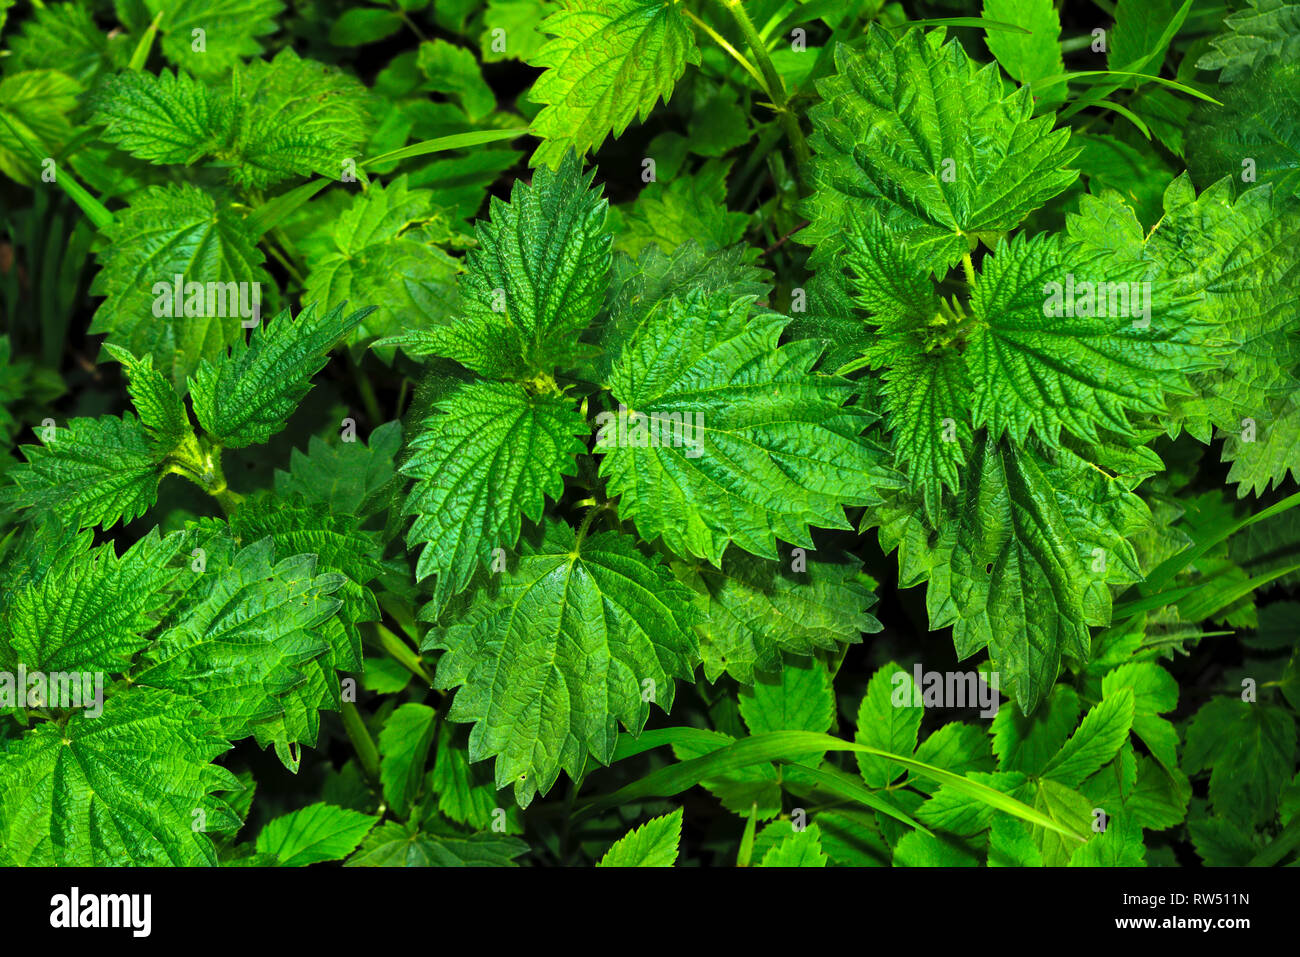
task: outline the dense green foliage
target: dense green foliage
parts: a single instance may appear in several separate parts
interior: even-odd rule
[[[1300,491],[1300,6],[1285,1],[1056,3],[1051,0],[528,0],[0,0],[0,864],[797,866],[1074,866],[1296,864],[1300,850]]]

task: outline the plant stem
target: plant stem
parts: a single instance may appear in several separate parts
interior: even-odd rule
[[[771,98],[771,93],[762,75],[754,65],[728,41],[703,20],[684,6],[682,10],[685,16],[698,26],[717,43],[726,52],[742,66],[758,84],[761,89]]]
[[[1083,35],[1061,40],[1059,44],[1060,50],[1063,54],[1073,52],[1091,47],[1096,40],[1090,33]]]
[[[424,668],[418,655],[412,651],[409,645],[381,623],[375,623],[375,631],[380,644],[385,651],[427,685],[431,687],[433,683],[433,679]]]
[[[225,488],[218,492],[212,492],[213,496],[226,514],[228,516],[237,508],[244,498],[241,494],[237,493],[232,490]]]
[[[976,276],[971,256],[969,252],[963,255],[962,262],[968,284],[973,287],[976,282]]]
[[[428,38],[420,29],[400,5],[395,5],[394,10],[403,22],[417,37],[422,42],[428,42]]]
[[[379,780],[379,755],[376,747],[354,702],[343,701],[341,712],[344,727],[353,746],[365,775],[373,782]]]
[[[594,506],[588,510],[581,524],[576,537],[575,551],[585,539],[590,526],[595,518],[606,506],[602,503]]]
[[[275,248],[271,246],[272,251],[285,267],[295,281],[301,286],[305,286],[306,282],[291,243],[281,227],[277,225],[270,230],[270,235],[283,251],[283,255],[275,254]]]
[[[783,82],[773,63],[764,43],[740,0],[719,0],[727,9],[739,27],[766,81],[766,91],[777,108],[778,117],[788,137],[797,162],[801,167],[811,159],[811,153],[796,116],[790,108],[788,96]]]
[[[397,400],[395,406],[394,418],[400,419],[403,413],[405,402],[409,389],[409,380],[403,376],[401,383]]]
[[[211,445],[190,433],[182,443],[171,453],[168,471],[183,476],[196,484],[208,494],[215,498],[227,516],[244,500],[243,496],[228,487],[221,460],[221,448],[215,444]]]

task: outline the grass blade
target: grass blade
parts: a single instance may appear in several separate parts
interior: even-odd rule
[[[469,147],[518,138],[531,132],[528,128],[517,128],[505,130],[473,131],[431,139],[382,154],[362,161],[360,167],[367,167],[378,163],[409,158],[449,150]]]

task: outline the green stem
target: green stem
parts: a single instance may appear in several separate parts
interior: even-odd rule
[[[575,550],[581,545],[584,540],[593,521],[600,512],[607,506],[603,503],[594,506],[588,510],[581,524],[576,537]]]
[[[378,751],[355,704],[345,700],[342,704],[341,714],[344,727],[353,746],[363,770],[368,779],[376,783],[379,779],[380,765]]]
[[[787,92],[762,39],[740,0],[718,0],[729,12],[741,31],[766,81],[766,91],[776,107],[779,119],[786,132],[797,162],[801,167],[811,159],[811,152],[795,114],[790,110]]]
[[[562,396],[563,392],[553,375],[545,370],[536,374],[527,384],[535,394],[551,396]]]
[[[230,514],[245,498],[229,488],[222,467],[220,446],[199,439],[191,432],[169,456],[168,469],[170,473],[181,475],[193,482],[214,498],[226,513]]]
[[[771,98],[771,94],[762,75],[754,65],[728,41],[703,20],[690,10],[682,7],[684,15],[693,22],[708,35],[726,52],[742,66],[758,84],[759,88]]]
[[[970,253],[966,253],[962,259],[963,268],[966,276],[967,282],[973,287],[976,282],[976,274],[973,266],[973,262]]]
[[[433,686],[433,679],[424,668],[418,655],[398,636],[381,624],[376,622],[375,631],[382,648],[428,686]]]
[[[570,786],[565,804],[566,812],[561,837],[559,856],[561,865],[566,864],[568,859],[573,809],[579,792],[585,778],[586,766],[585,761],[582,770],[575,779],[571,779]]]
[[[400,386],[398,397],[395,406],[394,418],[400,419],[402,415],[406,399],[409,389],[409,380],[403,376]]]
[[[400,5],[394,5],[394,10],[403,22],[417,37],[421,43],[428,42],[428,38],[414,22]]]
[[[1083,35],[1062,40],[1059,44],[1060,51],[1064,54],[1084,49],[1090,48],[1096,39],[1090,33]]]
[[[293,251],[291,242],[279,226],[273,226],[270,231],[270,235],[280,247],[283,253],[277,252],[274,246],[269,246],[272,252],[299,285],[305,287],[306,283],[302,269],[300,269]]]
[[[1274,866],[1286,858],[1290,852],[1300,845],[1300,817],[1293,817],[1286,827],[1274,838],[1272,842],[1261,850],[1248,862],[1248,866],[1256,867],[1263,866]]]
[[[217,492],[212,492],[213,496],[221,507],[223,511],[228,516],[233,512],[244,499],[244,496],[229,489],[228,487]]]

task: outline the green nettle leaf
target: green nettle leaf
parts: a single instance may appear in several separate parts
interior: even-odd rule
[[[377,183],[354,198],[350,207],[306,239],[308,276],[301,300],[329,309],[345,302],[376,304],[376,310],[347,337],[350,343],[389,334],[413,316],[423,315],[431,325],[446,320],[454,297],[454,284],[458,263],[435,244],[429,231],[443,215],[433,206],[433,191],[408,189],[404,174],[385,187]]]
[[[661,97],[667,101],[687,65],[701,62],[692,31],[676,3],[665,0],[567,0],[560,9],[545,20],[540,29],[554,38],[528,59],[531,65],[546,68],[532,89],[531,98],[546,105],[534,120],[533,131],[545,140],[532,157],[532,165],[555,165],[572,146],[581,155],[599,146],[611,132],[617,138],[636,116],[644,120]]]
[[[900,546],[900,583],[910,586],[928,578],[927,603],[932,630],[952,624],[957,654],[963,659],[987,646],[1006,690],[1026,709],[1032,709],[1056,679],[1062,655],[1086,662],[1090,641],[1088,625],[1110,622],[1110,594],[1106,584],[1138,580],[1139,570],[1130,537],[1151,520],[1145,505],[1108,473],[1068,450],[1054,451],[1032,445],[1023,448],[983,437],[977,442],[968,467],[969,483],[946,513],[933,542],[915,508],[901,497],[880,511],[881,543],[887,549]]]
[[[576,456],[584,452],[589,426],[568,399],[528,393],[521,385],[477,381],[464,386],[436,406],[439,413],[425,420],[423,430],[410,442],[410,457],[400,470],[416,480],[403,511],[417,517],[408,534],[409,545],[423,544],[416,572],[419,580],[436,573],[432,607],[439,609],[468,586],[476,570],[491,559],[494,549],[512,550],[518,540],[524,515],[532,522],[540,521],[546,496],[557,501],[563,491],[563,476],[576,474]]]
[[[40,579],[24,583],[9,593],[0,622],[0,660],[10,670],[20,662],[31,672],[98,671],[111,673],[124,671],[133,655],[147,644],[147,636],[174,599],[167,589],[178,572],[167,564],[177,552],[182,536],[174,535],[161,540],[155,530],[118,557],[111,542],[88,551],[56,556],[56,563]]]
[[[717,566],[731,541],[759,557],[776,558],[776,538],[811,548],[809,526],[847,528],[842,507],[872,503],[878,451],[859,434],[871,419],[861,407],[844,405],[855,389],[850,382],[811,371],[822,348],[815,340],[778,345],[787,318],[771,314],[751,315],[751,300],[694,293],[648,312],[630,336],[607,382],[620,410],[598,414],[596,451],[604,454],[599,471],[618,500],[620,517],[632,519],[645,539],[661,538],[675,554],[702,557]]]
[[[324,861],[340,860],[355,850],[377,822],[378,818],[352,810],[323,803],[317,803],[269,821],[257,837],[256,848],[258,852],[273,855],[280,866],[296,867]]]
[[[989,20],[1014,23],[1030,31],[1029,35],[1007,31],[988,30],[985,35],[985,41],[991,52],[1011,77],[1022,84],[1029,84],[1065,73],[1059,43],[1061,28],[1059,15],[1051,0],[983,0],[982,16]],[[1035,88],[1035,97],[1041,101],[1059,101],[1065,97],[1065,84],[1053,84],[1041,89]]]
[[[1036,824],[1028,826],[994,814],[994,809],[945,783],[916,813],[927,824],[967,839],[989,829],[989,866],[1136,865],[1144,863],[1142,826],[1169,827],[1181,820],[1190,788],[1172,779],[1152,761],[1142,757],[1141,783],[1129,737],[1139,696],[1142,709],[1165,706],[1161,693],[1152,688],[1138,694],[1133,687],[1145,680],[1132,671],[1128,683],[1115,683],[1075,728],[1080,709],[1079,695],[1068,685],[1058,685],[1034,715],[1007,708],[997,712],[991,731],[999,769],[996,773],[968,772],[967,778],[1031,804],[1037,811],[1078,835],[1089,834],[1095,807],[1103,808],[1116,834],[1097,847],[1098,836],[1084,843]]]
[[[460,687],[447,718],[474,723],[468,748],[472,762],[494,757],[497,788],[513,783],[517,802],[525,808],[537,793],[546,794],[563,768],[572,777],[580,773],[588,754],[604,765],[612,759],[619,723],[636,734],[644,726],[651,702],[671,709],[675,677],[689,678],[699,657],[690,594],[659,562],[638,552],[630,538],[616,533],[601,533],[579,541],[569,526],[551,520],[537,543],[527,541],[510,571],[498,577],[461,619],[443,631],[431,632],[425,644],[447,650],[437,666],[436,687]]]
[[[1300,275],[1300,0],[1108,0],[1098,34],[1056,0],[699,0],[0,0],[0,432],[0,866],[1169,867],[1300,865],[1300,493]]]
[[[163,70],[158,76],[138,71],[126,71],[104,78],[94,91],[95,121],[104,124],[103,138],[136,157],[157,164],[192,164],[225,148],[233,133],[237,114],[226,98],[185,73]]]
[[[1034,809],[1045,815],[1058,824],[1078,834],[1090,834],[1093,818],[1091,801],[1077,791],[1055,781],[1046,779],[1039,782],[1035,792]],[[1067,866],[1075,852],[1087,847],[1059,833],[1035,825],[1032,829],[1033,838],[1046,867]]]
[[[780,774],[772,762],[748,766],[703,778],[700,784],[715,797],[724,808],[743,817],[753,816],[756,821],[767,820],[780,814],[783,807],[783,794]],[[673,752],[678,761],[693,760],[735,743],[737,739],[729,734],[718,732],[706,732],[710,740],[674,743]],[[815,752],[801,757],[808,763],[816,765],[819,760]]]
[[[411,801],[418,792],[430,746],[435,735],[437,714],[433,709],[421,704],[407,703],[396,709],[385,724],[378,741],[381,758],[381,780],[385,801],[399,815],[404,816],[409,809]]]
[[[0,861],[11,866],[178,866],[215,865],[216,857],[208,832],[235,830],[240,822],[214,793],[242,789],[233,774],[211,761],[230,747],[224,739],[212,735],[195,702],[163,692],[139,689],[108,697],[99,716],[75,714],[63,722],[43,721],[0,752],[0,775],[6,784],[0,791]],[[203,815],[204,829],[194,827],[197,811]]]
[[[670,867],[675,864],[679,851],[683,813],[679,808],[670,814],[655,818],[630,831],[610,848],[596,866],[601,867]]]
[[[607,381],[613,365],[627,345],[630,337],[653,312],[675,296],[684,296],[692,292],[706,294],[726,292],[731,298],[763,299],[770,293],[767,273],[745,262],[745,250],[740,246],[710,252],[693,239],[665,254],[657,245],[645,246],[636,260],[620,252],[615,253],[606,303],[606,317],[598,326],[596,335],[603,351],[592,362],[592,376],[595,381]]]
[[[1219,91],[1220,106],[1203,102],[1192,115],[1188,130],[1188,166],[1199,185],[1206,186],[1227,175],[1248,183],[1272,183],[1279,197],[1300,197],[1300,97],[1300,67],[1295,59],[1300,50],[1300,38],[1291,38],[1278,54],[1268,57],[1251,68],[1248,77]]]
[[[910,483],[924,488],[927,504],[931,509],[939,502],[941,486],[958,489],[960,470],[972,441],[969,406],[972,384],[963,354],[953,347],[960,318],[942,307],[927,269],[891,238],[891,233],[876,214],[855,215],[847,232],[844,262],[848,268],[854,303],[869,315],[879,331],[864,351],[864,358],[874,367],[885,367],[881,377],[896,461],[905,465]]]
[[[1081,724],[1043,770],[1043,776],[1076,788],[1087,778],[1111,760],[1128,738],[1134,720],[1134,695],[1130,688],[1119,688],[1106,697],[1086,714]]]
[[[1120,261],[1144,261],[1170,290],[1166,295],[1191,303],[1187,328],[1199,352],[1221,356],[1207,368],[1200,363],[1190,369],[1193,394],[1171,396],[1162,422],[1173,435],[1181,426],[1203,442],[1209,442],[1216,427],[1229,435],[1222,455],[1234,464],[1229,479],[1241,483],[1238,493],[1261,492],[1300,468],[1292,406],[1299,385],[1294,368],[1300,357],[1294,334],[1300,330],[1300,264],[1291,252],[1300,240],[1300,202],[1278,203],[1272,187],[1252,188],[1233,200],[1231,182],[1224,179],[1197,195],[1185,174],[1170,184],[1164,195],[1164,215],[1147,238],[1131,208],[1115,192],[1082,199],[1079,212],[1069,216],[1069,238],[1086,249]]]
[[[1186,316],[1191,307],[1175,290],[1156,286],[1146,277],[1150,267],[1138,261],[1115,262],[1090,246],[1075,246],[1052,237],[1000,241],[994,254],[984,259],[972,290],[969,315],[941,301],[923,267],[896,246],[877,217],[855,221],[847,236],[847,262],[858,303],[880,330],[863,357],[870,365],[887,367],[882,377],[897,459],[905,463],[910,482],[924,491],[928,515],[936,510],[941,485],[956,490],[975,427],[986,426],[995,438],[1007,434],[1019,444],[1032,432],[1049,445],[1060,445],[1062,430],[1093,444],[1105,434],[1135,440],[1131,417],[1166,411],[1165,396],[1190,394],[1187,371],[1208,367],[1212,360]]]
[[[154,75],[130,70],[102,79],[93,94],[94,122],[104,124],[104,138],[135,156],[157,164],[192,164],[205,157],[228,169],[231,183],[259,190],[291,177],[316,174],[340,181],[348,171],[346,161],[356,162],[372,128],[364,86],[335,67],[301,58],[287,46],[270,61],[257,59],[236,69],[237,83],[228,89],[205,85],[183,73]]]
[[[840,43],[835,50],[836,73],[818,83],[823,102],[812,110],[815,190],[806,207],[811,223],[800,240],[816,247],[816,259],[825,262],[840,248],[840,235],[855,208],[876,210],[894,234],[931,268],[946,270],[977,245],[1019,225],[1030,212],[1068,187],[1078,174],[1065,168],[1079,151],[1069,146],[1069,130],[1053,130],[1053,115],[1033,117],[1033,99],[1027,87],[1008,93],[995,64],[977,67],[954,39],[944,44],[944,30],[911,30],[896,39],[874,25],[861,51]]]
[[[817,824],[822,834],[821,843],[831,866],[852,867],[878,867],[887,865],[890,858],[890,850],[881,836],[870,812],[863,810],[846,809],[842,811],[822,811],[817,814]]]
[[[951,721],[920,742],[915,753],[916,759],[930,765],[958,773],[991,771],[995,764],[992,752],[992,741],[983,727]],[[934,790],[934,783],[914,774],[908,783],[920,788]]]
[[[880,631],[882,625],[866,611],[876,600],[870,589],[858,580],[858,570],[854,563],[807,562],[800,556],[788,563],[770,562],[734,550],[725,557],[720,568],[700,564],[687,580],[708,596],[707,621],[698,626],[705,676],[712,682],[725,672],[743,684],[752,684],[756,671],[780,671],[782,652],[807,656],[861,642],[861,634]]]
[[[399,31],[403,27],[402,19],[396,11],[363,7],[344,10],[340,16],[330,25],[329,36],[330,43],[337,46],[360,46],[379,41]]]
[[[1258,852],[1257,842],[1250,828],[1244,828],[1229,819],[1219,817],[1207,818],[1189,821],[1188,832],[1197,853],[1202,859],[1205,865],[1215,867],[1239,867],[1249,865]]]
[[[1218,696],[1202,706],[1187,726],[1184,768],[1190,774],[1210,769],[1210,799],[1216,814],[1245,826],[1270,822],[1276,812],[1278,797],[1286,780],[1294,774],[1297,734],[1294,716],[1285,708],[1260,702],[1248,702],[1228,696]]]
[[[1263,436],[1259,434],[1259,421],[1255,422],[1255,435],[1251,437],[1248,422],[1236,433],[1229,433],[1224,446],[1224,459],[1233,461],[1227,481],[1240,483],[1238,489],[1239,496],[1253,490],[1257,495],[1267,490],[1275,483],[1280,487],[1289,476],[1300,483],[1300,394],[1294,393],[1281,405],[1272,404],[1263,423]]]
[[[978,858],[974,851],[959,839],[948,836],[927,835],[918,831],[903,835],[894,849],[893,865],[909,867],[978,867]]]
[[[202,359],[214,359],[241,335],[241,322],[258,302],[264,310],[273,306],[271,276],[263,269],[264,257],[246,226],[227,206],[195,186],[150,187],[132,197],[130,206],[114,214],[114,221],[103,232],[108,241],[98,254],[102,268],[93,281],[91,292],[106,297],[97,310],[90,333],[108,333],[109,341],[139,357],[150,356],[157,369],[181,389]]]
[[[495,813],[502,803],[494,786],[491,768],[485,764],[470,764],[465,740],[468,736],[468,728],[442,722],[439,728],[434,766],[428,778],[430,790],[437,794],[437,812],[449,820],[478,829],[486,829],[497,823],[499,816]],[[504,807],[506,830],[511,833],[521,833],[523,829],[521,813],[518,806]]]
[[[1108,824],[1104,832],[1077,849],[1069,858],[1068,867],[1140,867],[1146,864],[1140,829],[1121,818]]]
[[[156,501],[158,485],[166,469],[143,424],[128,412],[122,417],[72,418],[65,427],[54,427],[52,437],[42,445],[26,445],[19,447],[26,460],[6,472],[12,483],[5,491],[4,498],[16,506],[51,511],[80,527],[100,526],[108,529],[120,521],[128,522],[139,516]]]
[[[275,493],[283,498],[298,494],[308,501],[326,506],[333,514],[363,516],[375,510],[375,498],[390,485],[396,474],[394,463],[402,444],[402,428],[400,422],[390,422],[378,427],[370,434],[368,443],[354,440],[331,444],[316,436],[310,437],[307,454],[296,448],[291,453],[289,472],[275,471]]]
[[[473,53],[468,50],[442,40],[421,43],[417,57],[418,68],[428,78],[424,88],[455,95],[471,121],[477,121],[491,113],[496,107],[495,95],[482,76],[481,69]]]
[[[789,662],[776,673],[763,675],[752,684],[742,688],[739,697],[739,713],[752,735],[784,730],[829,731],[834,721],[834,698],[829,671],[815,657]]]
[[[4,134],[0,139],[0,171],[22,185],[35,185],[44,171],[40,162],[23,148],[22,142],[14,138],[11,128],[34,145],[42,147],[52,155],[73,136],[73,127],[67,116],[76,108],[81,85],[68,75],[53,69],[39,69],[12,73],[0,80],[0,129]]]
[[[195,414],[202,428],[225,447],[240,447],[263,443],[285,427],[286,419],[311,389],[311,377],[325,365],[330,349],[360,323],[370,311],[366,308],[344,316],[342,303],[327,311],[308,304],[295,320],[287,309],[253,331],[247,343],[241,337],[230,352],[213,363],[204,358],[190,382],[191,400]]]
[[[146,22],[159,12],[164,14],[159,24],[163,52],[169,60],[197,75],[217,77],[243,58],[260,56],[263,49],[258,38],[276,31],[275,18],[285,9],[281,0],[142,0],[148,15]],[[202,44],[194,33],[196,29],[202,31]]]
[[[781,838],[779,842],[765,853],[758,866],[763,867],[827,867],[828,859],[822,847],[821,832],[818,825],[812,824],[800,831],[791,830]]]
[[[990,805],[974,801],[970,797],[955,790],[949,785],[942,785],[917,811],[917,816],[929,826],[968,838],[994,826],[997,819],[995,809]],[[1001,772],[991,773],[975,772],[965,775],[972,781],[1009,794],[1019,793],[1025,786],[1026,776],[1017,772]]]
[[[334,594],[346,581],[340,573],[316,574],[316,556],[307,554],[273,562],[271,540],[265,539],[238,552],[225,568],[210,554],[201,582],[189,589],[172,625],[147,652],[143,669],[134,677],[137,684],[171,690],[195,698],[232,741],[252,734],[256,723],[274,719],[284,713],[283,697],[305,682],[312,661],[330,650],[321,628],[341,606]]]
[[[84,84],[111,61],[110,46],[116,42],[118,51],[126,37],[110,39],[95,23],[90,11],[74,3],[59,3],[35,9],[32,15],[6,44],[10,49],[12,72],[42,69],[57,69]]]
[[[888,662],[880,667],[871,678],[857,714],[854,742],[903,755],[910,755],[916,750],[923,713],[920,694],[911,673],[894,662]],[[855,755],[862,777],[870,788],[886,788],[905,772],[904,766],[874,755],[859,753]]]
[[[155,450],[164,455],[173,452],[192,432],[192,427],[183,402],[170,381],[154,368],[151,354],[137,359],[129,351],[106,342],[103,349],[122,364],[128,376],[128,393]]]
[[[1078,720],[1081,707],[1077,693],[1069,685],[1058,685],[1048,694],[1041,708],[1029,715],[1010,708],[1000,709],[992,724],[993,750],[997,757],[999,770],[1039,775],[1068,739]]]
[[[583,352],[577,338],[593,320],[605,294],[610,266],[611,238],[606,228],[607,203],[591,184],[593,173],[583,174],[575,156],[570,153],[555,171],[540,168],[528,185],[517,179],[508,204],[493,197],[490,222],[476,225],[478,248],[470,251],[460,285],[463,314],[456,322],[419,334],[419,350],[446,356],[488,377],[521,380],[553,372],[556,367],[570,365]]]
[[[1114,669],[1102,679],[1103,698],[1112,697],[1119,689],[1130,688],[1134,695],[1134,708],[1133,731],[1141,739],[1153,756],[1168,773],[1173,774],[1177,771],[1178,734],[1171,722],[1158,716],[1176,709],[1178,700],[1178,684],[1169,673],[1152,662],[1132,662]]]
[[[481,55],[484,62],[496,62],[507,59],[530,60],[545,43],[546,38],[541,28],[544,20],[554,12],[556,4],[548,0],[488,0],[483,19],[484,32],[481,38]]]
[[[270,61],[254,60],[242,70],[240,94],[244,107],[234,146],[240,162],[231,172],[232,183],[260,188],[293,176],[321,175],[338,181],[346,174],[345,161],[358,160],[374,124],[368,111],[367,92],[361,83],[336,67],[300,57],[287,46]]]
[[[413,823],[405,826],[387,821],[371,832],[354,855],[348,860],[346,866],[459,867],[515,867],[514,859],[528,851],[528,845],[514,837],[495,833],[461,834],[443,826],[433,830],[422,830]]]
[[[1183,7],[1185,0],[1117,0],[1115,11],[1115,22],[1109,47],[1107,63],[1111,70],[1153,74],[1159,74],[1168,47],[1174,35],[1188,13]]]
[[[1220,83],[1233,83],[1249,77],[1265,58],[1295,44],[1295,38],[1300,36],[1300,5],[1286,0],[1248,0],[1248,7],[1228,15],[1223,22],[1224,31],[1210,41],[1211,50],[1204,53],[1196,63],[1197,68],[1203,70],[1220,69]]]
[[[984,261],[970,301],[975,328],[967,342],[966,364],[975,383],[973,407],[974,426],[987,426],[995,439],[1005,432],[1021,443],[1032,428],[1039,438],[1056,446],[1060,428],[1088,442],[1098,442],[1100,428],[1125,437],[1134,435],[1127,414],[1161,412],[1163,393],[1191,393],[1184,369],[1203,357],[1178,342],[1183,329],[1164,315],[1155,318],[1149,297],[1140,307],[1135,300],[1153,295],[1138,282],[1140,271],[1120,272],[1110,263],[1093,262],[1052,237],[1016,237],[1010,244],[1000,243],[993,257]]]
[[[322,568],[340,572],[348,579],[336,596],[344,602],[339,616],[346,625],[378,619],[378,610],[374,598],[364,586],[382,573],[385,567],[380,558],[383,547],[376,532],[357,530],[354,517],[332,513],[319,503],[286,502],[267,495],[257,495],[246,500],[229,516],[227,528],[216,526],[220,533],[230,535],[237,544],[251,544],[270,537],[276,562],[303,554],[315,555]],[[352,652],[345,659],[344,670],[360,670],[361,652],[359,637]]]
[[[750,221],[746,214],[728,211],[726,203],[726,165],[711,161],[689,176],[684,175],[647,185],[626,213],[624,228],[616,240],[615,247],[635,257],[648,245],[657,245],[664,253],[671,254],[686,242],[694,240],[706,249],[724,248],[740,242]]]

